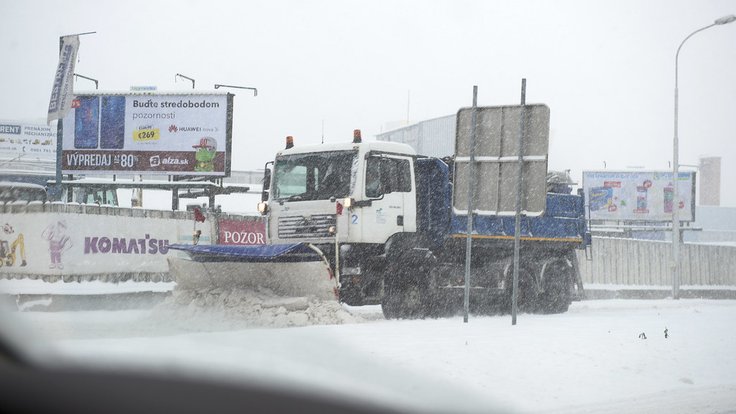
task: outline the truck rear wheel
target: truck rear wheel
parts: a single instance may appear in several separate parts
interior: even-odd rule
[[[571,285],[573,278],[573,269],[566,257],[562,257],[553,259],[545,264],[542,273],[541,287],[542,291],[539,296],[538,305],[539,312],[546,314],[563,313],[567,311],[571,303]]]
[[[533,313],[538,308],[538,298],[536,290],[536,276],[538,268],[535,263],[531,263],[528,261],[521,261],[520,264],[518,280],[517,301],[518,311],[525,313]],[[507,301],[506,307],[510,313],[512,309],[513,281],[513,265],[510,261],[504,269],[506,285],[506,292],[505,296]]]

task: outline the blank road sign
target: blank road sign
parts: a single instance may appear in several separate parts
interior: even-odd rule
[[[473,202],[473,210],[476,215],[516,215],[516,196],[518,181],[518,161],[522,106],[509,106],[465,108],[458,110],[457,120],[456,141],[455,178],[453,200],[453,206],[457,214],[467,214],[469,179],[471,152],[475,159]],[[540,104],[524,105],[524,135],[521,152],[523,157],[522,178],[523,185],[521,211],[528,216],[543,215],[546,205],[546,184],[550,110],[546,105]],[[471,151],[471,146],[473,127],[472,119],[473,111],[476,111],[475,144]]]

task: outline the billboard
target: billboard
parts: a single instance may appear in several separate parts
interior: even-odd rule
[[[168,273],[167,258],[170,254],[169,245],[176,243],[192,243],[192,221],[188,219],[179,219],[93,214],[41,212],[33,213],[5,214],[0,221],[0,243],[7,243],[16,253],[14,263],[7,262],[0,268],[0,272],[8,274],[55,275],[123,274],[128,273]],[[200,244],[211,244],[211,222],[197,223],[203,234],[199,241]],[[117,214],[131,214],[131,209],[122,209]]]
[[[590,211],[590,219],[597,220],[668,221],[672,221],[672,213],[674,208],[680,208],[680,221],[694,221],[695,205],[695,172],[679,172],[677,181],[678,197],[675,198],[673,172],[649,171],[634,172],[596,171],[585,171],[583,175],[583,185]]]
[[[473,209],[476,214],[485,215],[516,215],[516,196],[519,180],[519,143],[522,142],[521,153],[523,161],[521,207],[522,213],[528,216],[538,216],[544,213],[546,206],[546,184],[550,110],[545,104],[524,105],[524,138],[520,139],[522,107],[517,105],[492,107],[463,108],[458,111],[456,133],[455,181],[453,199],[453,206],[456,214],[467,214],[469,179],[474,181]],[[470,166],[471,152],[476,163],[474,177],[470,177]],[[475,110],[476,116],[475,135],[473,135],[472,115]],[[475,146],[471,148],[473,137]]]
[[[16,159],[20,160],[27,159],[39,160],[55,162],[56,156],[56,127],[50,127],[44,124],[31,124],[12,121],[0,121],[0,159]]]
[[[230,171],[232,112],[233,94],[214,94],[93,94],[76,96],[72,103],[73,110],[63,119],[62,142],[62,173],[67,174],[102,174],[119,173],[210,176],[228,176]]]

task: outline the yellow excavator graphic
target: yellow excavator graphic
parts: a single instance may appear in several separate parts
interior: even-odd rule
[[[18,233],[18,235],[14,241],[10,242],[7,240],[0,239],[0,267],[7,266],[13,266],[16,262],[17,259],[16,252],[20,254],[21,261],[20,266],[26,266],[26,255],[25,250],[24,237],[22,233]],[[6,225],[3,229],[5,234],[9,235],[13,233],[12,227]]]

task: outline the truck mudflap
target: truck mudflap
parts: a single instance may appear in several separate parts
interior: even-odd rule
[[[217,245],[187,245],[177,244],[171,245],[170,249],[186,252],[186,257],[168,257],[170,275],[177,284],[176,289],[195,290],[218,288],[269,289],[279,296],[292,297],[312,297],[322,300],[337,300],[339,292],[338,283],[323,252],[315,246],[307,243],[253,246]]]

